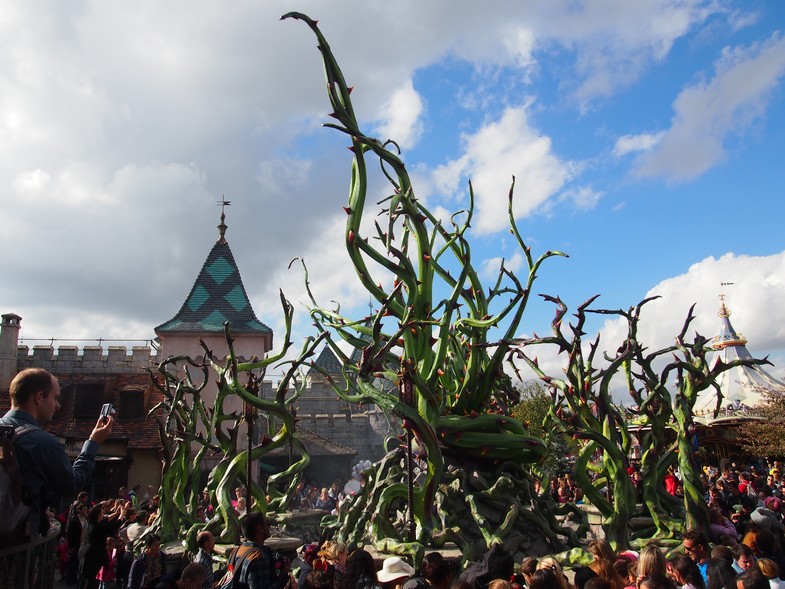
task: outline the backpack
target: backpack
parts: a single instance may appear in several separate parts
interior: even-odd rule
[[[242,582],[235,578],[235,573],[239,573],[243,565],[247,561],[252,561],[260,557],[262,554],[259,548],[252,546],[244,546],[240,545],[234,549],[227,560],[227,571],[216,586],[216,589],[242,589],[248,586],[246,583]]]
[[[2,425],[0,429],[0,548],[16,545],[29,539],[32,529],[30,522],[30,508],[22,501],[22,491],[20,471],[16,455],[15,441],[24,435],[38,428],[33,425],[16,426]]]

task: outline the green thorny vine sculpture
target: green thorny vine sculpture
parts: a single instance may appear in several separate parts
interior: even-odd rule
[[[473,215],[473,193],[469,185],[470,208],[454,215],[448,229],[416,199],[410,178],[394,142],[383,143],[364,134],[360,129],[342,72],[315,21],[297,12],[283,16],[304,21],[316,35],[324,64],[328,94],[337,123],[325,124],[350,136],[353,161],[344,243],[361,282],[381,307],[374,316],[354,321],[318,305],[311,294],[315,324],[352,378],[341,379],[346,384],[330,381],[339,396],[352,403],[371,403],[401,418],[411,447],[411,436],[416,439],[421,472],[416,485],[406,483],[412,479],[406,446],[395,448],[367,474],[363,493],[342,511],[334,525],[336,536],[345,542],[373,540],[379,550],[419,557],[425,544],[440,545],[449,540],[458,543],[466,558],[474,558],[493,544],[505,542],[516,552],[524,535],[531,532],[541,539],[540,550],[552,552],[578,542],[576,534],[555,523],[555,506],[533,492],[532,479],[524,465],[540,461],[546,450],[542,440],[529,436],[522,423],[508,414],[515,397],[510,379],[502,368],[521,320],[538,270],[545,259],[563,254],[550,250],[535,260],[518,232],[512,211],[512,187],[509,211],[510,230],[529,263],[525,283],[502,264],[496,281],[488,290],[472,264],[466,233]],[[386,223],[375,223],[375,236],[370,240],[362,235],[368,180],[366,158],[373,154],[394,191],[386,200]],[[388,291],[372,277],[371,268],[392,274],[395,281]],[[361,356],[347,354],[337,345],[336,338],[348,343]],[[494,328],[504,334],[496,341],[488,340]],[[408,508],[408,518],[395,516]],[[459,268],[455,276],[449,269],[450,265]]]
[[[286,510],[298,481],[309,462],[309,457],[295,429],[295,417],[290,408],[302,393],[304,385],[301,370],[324,337],[307,338],[296,359],[280,363],[288,368],[270,398],[260,398],[259,393],[267,368],[282,360],[292,345],[290,337],[293,309],[281,292],[280,296],[285,318],[285,338],[280,352],[260,360],[253,358],[247,362],[240,362],[236,356],[228,324],[224,328],[229,351],[225,363],[221,364],[201,340],[204,356],[198,362],[185,356],[170,357],[161,363],[153,380],[166,399],[150,411],[150,415],[163,408],[165,418],[157,420],[164,449],[163,473],[160,491],[161,502],[159,514],[151,530],[160,534],[164,540],[185,539],[189,548],[195,549],[195,534],[204,529],[211,530],[221,543],[237,543],[240,537],[239,519],[232,505],[232,490],[239,485],[248,487],[248,502],[254,501],[255,507],[272,514]],[[268,478],[266,488],[262,488],[254,480],[248,481],[249,460],[255,464],[271,451],[290,443],[297,459],[287,469]],[[219,456],[219,462],[210,472],[207,484],[215,514],[206,524],[197,522],[196,514],[201,488],[202,463],[209,453]],[[243,421],[253,428],[258,414],[266,415],[266,429],[253,439],[249,450],[238,450],[238,426]],[[202,394],[211,377],[211,370],[217,374],[217,394],[211,405]],[[227,412],[225,404],[232,395],[242,399],[245,408],[242,415]]]
[[[544,297],[558,306],[549,337],[535,336],[521,341],[522,348],[511,351],[511,359],[521,358],[552,390],[556,423],[583,443],[573,470],[576,482],[584,491],[587,500],[597,507],[603,516],[606,538],[618,549],[626,548],[631,539],[655,537],[661,544],[678,543],[684,527],[708,529],[708,514],[691,445],[694,433],[693,408],[700,392],[712,386],[718,395],[716,410],[721,408],[722,394],[716,380],[721,373],[736,366],[764,364],[766,360],[748,359],[710,365],[707,357],[710,351],[705,338],[697,334],[690,343],[685,336],[694,317],[692,307],[674,344],[651,353],[638,341],[638,327],[642,307],[656,297],[648,298],[629,310],[589,310],[596,296],[578,307],[575,323],[569,325],[570,337],[562,331],[567,308],[559,298]],[[599,335],[585,351],[582,339],[587,312],[623,317],[627,323],[627,338],[612,357],[605,353],[606,366],[596,368],[595,356],[599,348]],[[633,533],[629,526],[636,509],[635,488],[627,471],[632,435],[637,429],[640,435],[642,484],[644,513],[652,518],[652,526]],[[564,379],[547,375],[525,350],[533,345],[555,345],[559,351],[569,353]],[[636,407],[625,412],[612,401],[612,379],[620,373]],[[685,499],[680,501],[666,493],[663,482],[668,469],[675,466],[681,471]],[[671,360],[658,370],[654,365],[669,355]],[[666,433],[668,429],[675,433],[675,440]],[[602,458],[594,462],[598,452]],[[592,480],[590,472],[599,476]]]

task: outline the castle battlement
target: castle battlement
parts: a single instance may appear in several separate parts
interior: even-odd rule
[[[53,373],[125,373],[141,371],[155,367],[160,361],[158,351],[148,346],[133,346],[130,351],[124,346],[109,346],[106,350],[101,346],[85,346],[81,350],[76,346],[60,346],[56,348],[50,345],[35,345],[32,349],[23,344],[17,346],[17,371],[34,367],[44,369]]]

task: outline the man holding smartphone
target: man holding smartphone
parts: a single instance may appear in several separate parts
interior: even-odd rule
[[[60,387],[56,378],[44,369],[31,368],[19,372],[10,384],[11,409],[0,420],[0,425],[12,426],[18,429],[33,425],[24,435],[18,436],[14,443],[20,471],[24,501],[30,508],[37,521],[39,533],[44,534],[50,525],[44,511],[48,505],[57,505],[63,496],[70,500],[87,482],[95,466],[95,458],[100,444],[104,442],[110,434],[112,426],[112,415],[101,416],[83,446],[80,454],[72,464],[63,446],[55,436],[41,429],[40,425],[51,422],[55,413],[60,409]]]

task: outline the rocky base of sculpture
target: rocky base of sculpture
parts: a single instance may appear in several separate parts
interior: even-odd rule
[[[418,559],[424,552],[441,549],[448,543],[454,544],[466,560],[475,561],[494,544],[500,543],[517,558],[557,553],[580,544],[580,539],[587,530],[584,513],[573,506],[557,505],[546,495],[535,495],[532,476],[517,462],[462,458],[446,452],[444,474],[435,494],[436,513],[434,531],[428,536],[418,529],[418,542],[406,542],[408,486],[406,482],[408,470],[403,449],[394,449],[368,473],[367,482],[361,494],[342,510],[337,518],[325,518],[323,524],[338,541],[374,546],[377,551],[408,556]],[[418,493],[424,476],[418,467],[414,482]],[[419,465],[423,470],[428,466],[422,461]],[[570,526],[565,524],[565,519],[571,520]]]

